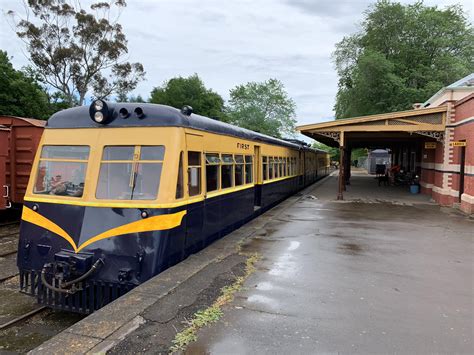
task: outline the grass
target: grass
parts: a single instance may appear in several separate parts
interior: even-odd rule
[[[196,312],[191,320],[187,322],[187,325],[181,332],[177,333],[173,341],[173,345],[170,349],[170,353],[181,351],[184,351],[189,343],[197,340],[197,334],[198,330],[210,324],[217,322],[222,317],[223,313],[222,308],[224,305],[233,301],[235,292],[241,290],[244,282],[255,270],[255,263],[261,258],[257,252],[249,255],[246,261],[245,274],[237,278],[231,285],[223,287],[221,290],[221,294],[211,306],[203,310]]]

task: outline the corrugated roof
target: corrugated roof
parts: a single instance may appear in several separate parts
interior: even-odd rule
[[[46,121],[37,119],[20,117],[16,116],[6,115],[0,115],[0,123],[4,125],[11,125],[11,123],[8,123],[4,120],[5,118],[10,120],[19,121],[26,123],[28,124],[26,125],[30,125],[38,127],[45,127],[46,123]]]
[[[434,101],[446,91],[449,90],[458,90],[462,89],[471,88],[474,90],[474,73],[471,73],[465,77],[441,89],[432,96],[421,105],[424,107],[426,107]]]

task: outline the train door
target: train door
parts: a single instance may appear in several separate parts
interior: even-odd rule
[[[263,183],[262,166],[260,148],[261,147],[256,145],[254,148],[254,209],[256,210],[260,208],[262,203],[261,204],[262,196],[262,185]]]
[[[203,233],[203,199],[204,195],[203,182],[203,136],[199,135],[186,133],[186,149],[185,160],[187,168],[186,180],[187,184],[187,194],[190,200],[195,200],[195,202],[191,202],[188,206],[186,218],[186,232],[185,247],[187,252],[192,253],[202,248],[205,244],[205,233]]]

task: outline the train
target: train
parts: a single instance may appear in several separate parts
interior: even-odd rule
[[[329,154],[300,143],[275,138],[195,114],[188,105],[180,109],[156,104],[111,103],[97,99],[90,105],[63,110],[51,116],[46,125],[33,166],[23,205],[17,263],[20,274],[20,290],[36,297],[39,303],[53,308],[88,314],[98,309],[154,276],[244,224],[284,199],[329,173]]]
[[[26,190],[33,162],[40,139],[46,122],[41,120],[12,116],[0,115],[0,217],[5,214],[7,209],[18,210],[21,208]]]

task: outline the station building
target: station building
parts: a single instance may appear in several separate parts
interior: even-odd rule
[[[330,146],[340,148],[339,183],[337,198],[342,200],[346,185],[350,183],[351,167],[350,157],[352,148],[390,149],[392,156],[392,164],[396,164],[420,176],[421,193],[431,195],[433,200],[444,206],[455,206],[469,214],[474,214],[474,73],[440,90],[424,103],[415,104],[413,110],[358,117],[301,126],[297,129],[303,134]]]

